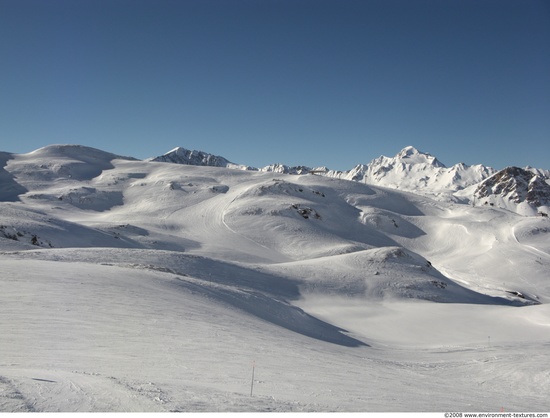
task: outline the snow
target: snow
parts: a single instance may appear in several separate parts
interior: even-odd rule
[[[367,164],[360,164],[350,170],[342,172],[336,171],[329,171],[326,176],[356,181],[367,184],[380,186],[412,192],[445,201],[460,199],[471,200],[473,195],[472,193],[465,194],[460,192],[464,189],[479,183],[494,174],[496,170],[479,164],[470,166],[463,163],[459,163],[448,168],[435,157],[427,153],[424,153],[411,146],[407,146],[393,157],[380,156]]]
[[[0,411],[5,412],[108,412],[379,411],[549,411],[550,348],[550,220],[542,217],[525,217],[501,208],[459,204],[373,185],[310,174],[301,175],[133,160],[85,147],[57,145],[21,155],[1,153],[0,224]],[[409,148],[403,158],[421,158],[417,151]],[[252,362],[255,366],[254,394],[250,397]]]

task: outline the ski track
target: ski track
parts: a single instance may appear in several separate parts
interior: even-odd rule
[[[220,210],[220,218],[221,222],[224,226],[227,229],[237,236],[238,236],[242,239],[249,241],[256,246],[260,247],[266,250],[266,253],[273,253],[273,251],[268,247],[236,231],[229,226],[225,220],[228,211],[232,204],[241,196],[253,188],[255,186],[247,186],[244,191],[240,191],[236,197],[235,197],[226,205]],[[286,257],[284,260],[288,260]]]

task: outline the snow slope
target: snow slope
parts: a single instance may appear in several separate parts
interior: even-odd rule
[[[25,155],[2,153],[0,200],[0,336],[0,411],[336,411],[549,410],[550,321],[550,220],[542,217],[526,217],[495,207],[454,204],[420,195],[317,175],[301,175],[135,160],[80,146],[50,146]],[[255,360],[255,377],[251,394],[251,372]]]

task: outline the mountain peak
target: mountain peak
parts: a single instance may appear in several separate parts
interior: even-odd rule
[[[166,162],[187,165],[222,167],[247,170],[251,169],[249,167],[233,163],[223,157],[204,152],[203,151],[191,150],[181,147],[177,147],[166,153],[157,157],[151,158],[150,161],[159,162]]]
[[[436,167],[446,167],[434,157],[428,153],[424,153],[412,146],[407,146],[400,151],[394,158],[397,160],[402,160],[410,164],[427,164]]]
[[[407,146],[401,150],[398,154],[399,157],[404,158],[417,154],[421,154],[421,152],[413,146]]]
[[[516,167],[506,167],[485,180],[479,185],[475,193],[477,198],[485,204],[502,207],[515,209],[514,205],[524,204],[524,212],[527,208],[525,204],[531,207],[533,213],[538,207],[550,205],[550,184],[548,184],[544,176],[533,171]]]

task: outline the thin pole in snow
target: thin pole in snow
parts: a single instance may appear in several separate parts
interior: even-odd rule
[[[253,396],[253,389],[254,381],[255,365],[255,361],[254,359],[252,366],[252,372],[251,387],[250,396]]]

